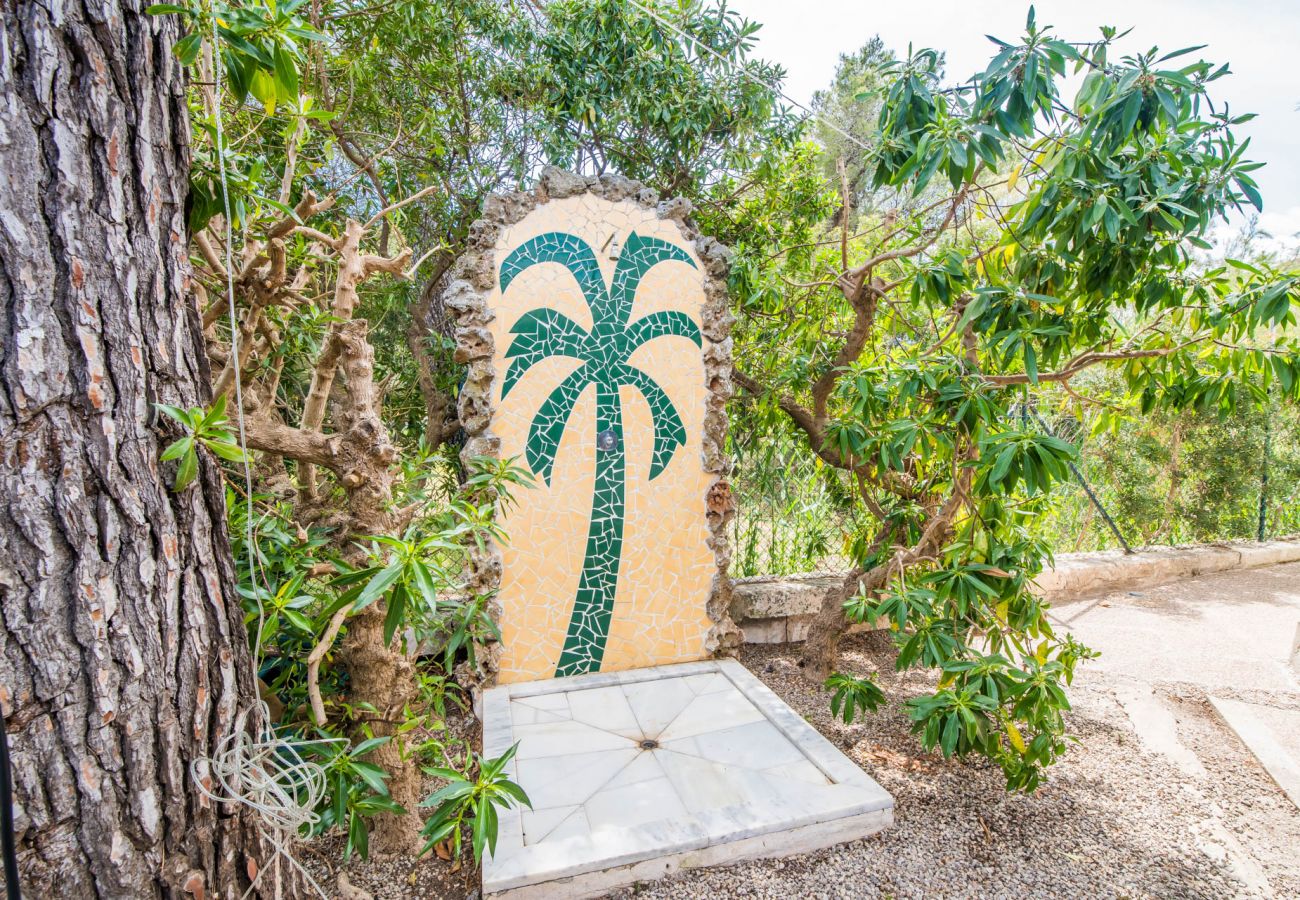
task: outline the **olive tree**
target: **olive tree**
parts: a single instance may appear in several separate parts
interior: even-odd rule
[[[454,394],[461,377],[441,328],[436,286],[460,251],[487,195],[519,184],[549,159],[591,173],[639,174],[700,196],[707,181],[780,123],[767,92],[733,84],[723,64],[699,70],[686,41],[661,39],[650,18],[617,2],[532,4],[471,0],[448,4],[245,0],[192,2],[152,7],[158,16],[177,16],[187,29],[175,54],[195,71],[189,100],[195,126],[189,214],[191,263],[214,405],[173,411],[187,433],[163,459],[178,458],[182,483],[200,458],[234,449],[211,437],[238,418],[252,456],[251,497],[240,469],[230,485],[241,501],[230,511],[237,566],[265,693],[283,734],[328,736],[328,785],[316,829],[347,831],[346,853],[418,851],[423,844],[417,812],[426,764],[457,767],[441,708],[485,675],[474,645],[495,639],[486,596],[462,575],[464,556],[487,539],[505,540],[493,523],[494,507],[523,476],[508,461],[484,472],[460,472],[446,462],[456,430]],[[703,3],[681,11],[682,25],[733,57],[744,52],[753,26]]]

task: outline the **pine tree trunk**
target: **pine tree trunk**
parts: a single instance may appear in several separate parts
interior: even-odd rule
[[[26,897],[238,897],[255,865],[249,819],[227,808],[216,810],[195,788],[189,765],[212,750],[254,696],[241,611],[234,591],[219,471],[205,458],[198,483],[179,494],[168,490],[174,464],[159,462],[160,451],[178,432],[157,421],[153,404],[201,405],[209,379],[198,318],[189,294],[185,228],[189,133],[182,70],[170,51],[180,32],[175,17],[147,17],[139,0],[17,0],[6,5],[0,37],[0,701],[11,745],[22,888]]]

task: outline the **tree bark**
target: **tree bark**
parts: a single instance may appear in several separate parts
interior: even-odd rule
[[[189,132],[182,70],[171,51],[180,31],[175,16],[146,16],[141,0],[18,0],[7,5],[0,34],[0,512],[0,702],[10,737],[22,888],[26,897],[224,897],[240,895],[257,867],[252,820],[238,809],[216,808],[197,791],[189,769],[231,731],[237,712],[256,698],[224,525],[223,487],[217,466],[204,457],[197,483],[179,494],[169,490],[174,464],[159,462],[160,451],[179,434],[154,414],[154,402],[194,407],[207,399],[209,378],[199,318],[190,294],[185,232]]]

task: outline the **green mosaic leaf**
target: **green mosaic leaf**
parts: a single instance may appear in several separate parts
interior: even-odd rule
[[[628,338],[628,356],[643,344],[657,337],[668,335],[686,337],[692,340],[697,347],[701,346],[702,340],[699,328],[696,324],[686,313],[673,310],[652,313],[631,323],[626,330]]]
[[[676,245],[656,237],[644,237],[634,232],[628,238],[620,253],[612,279],[612,288],[608,295],[612,308],[608,319],[621,326],[625,324],[630,315],[636,291],[644,275],[658,263],[673,260],[687,263],[694,268],[696,264],[685,251]]]
[[[608,296],[598,262],[590,245],[577,236],[561,232],[547,232],[529,240],[509,254],[500,267],[501,292],[505,292],[518,274],[534,265],[551,262],[558,262],[570,271],[578,283],[588,304],[594,310],[608,306]]]
[[[671,460],[677,447],[685,443],[686,429],[675,407],[665,392],[649,375],[634,367],[625,365],[619,367],[618,383],[634,386],[642,393],[650,407],[654,426],[654,439],[649,479],[653,480],[663,471]]]
[[[506,352],[506,357],[511,360],[503,381],[501,397],[505,397],[521,377],[536,363],[548,357],[559,356],[584,359],[583,351],[589,336],[585,329],[557,310],[543,307],[529,312],[520,318],[510,330],[515,336]]]
[[[589,383],[590,374],[584,364],[568,376],[548,395],[531,422],[526,447],[526,458],[533,473],[548,485],[558,449],[566,424],[578,399]]]

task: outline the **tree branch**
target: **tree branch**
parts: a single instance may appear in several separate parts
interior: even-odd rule
[[[854,473],[873,485],[907,499],[916,499],[920,496],[909,476],[898,472],[877,472],[871,467],[844,457],[826,441],[824,423],[819,423],[813,413],[788,395],[777,395],[778,406],[807,437],[811,448],[823,461],[832,467]],[[766,391],[760,382],[739,370],[733,368],[733,380],[753,395],[760,396]]]
[[[1080,372],[1095,365],[1112,361],[1164,357],[1177,352],[1195,341],[1188,341],[1173,347],[1101,353],[1095,352],[1086,353],[1074,358],[1062,370],[1038,374],[1037,379],[1038,383],[1065,382],[1072,378]],[[986,382],[1000,386],[1021,385],[1031,383],[1028,374],[1014,374],[1010,375],[986,375],[982,376]]]
[[[245,427],[248,446],[255,450],[266,452],[294,460],[300,463],[319,465],[333,470],[337,464],[334,440],[319,432],[294,428],[264,416],[254,416],[246,419]]]

